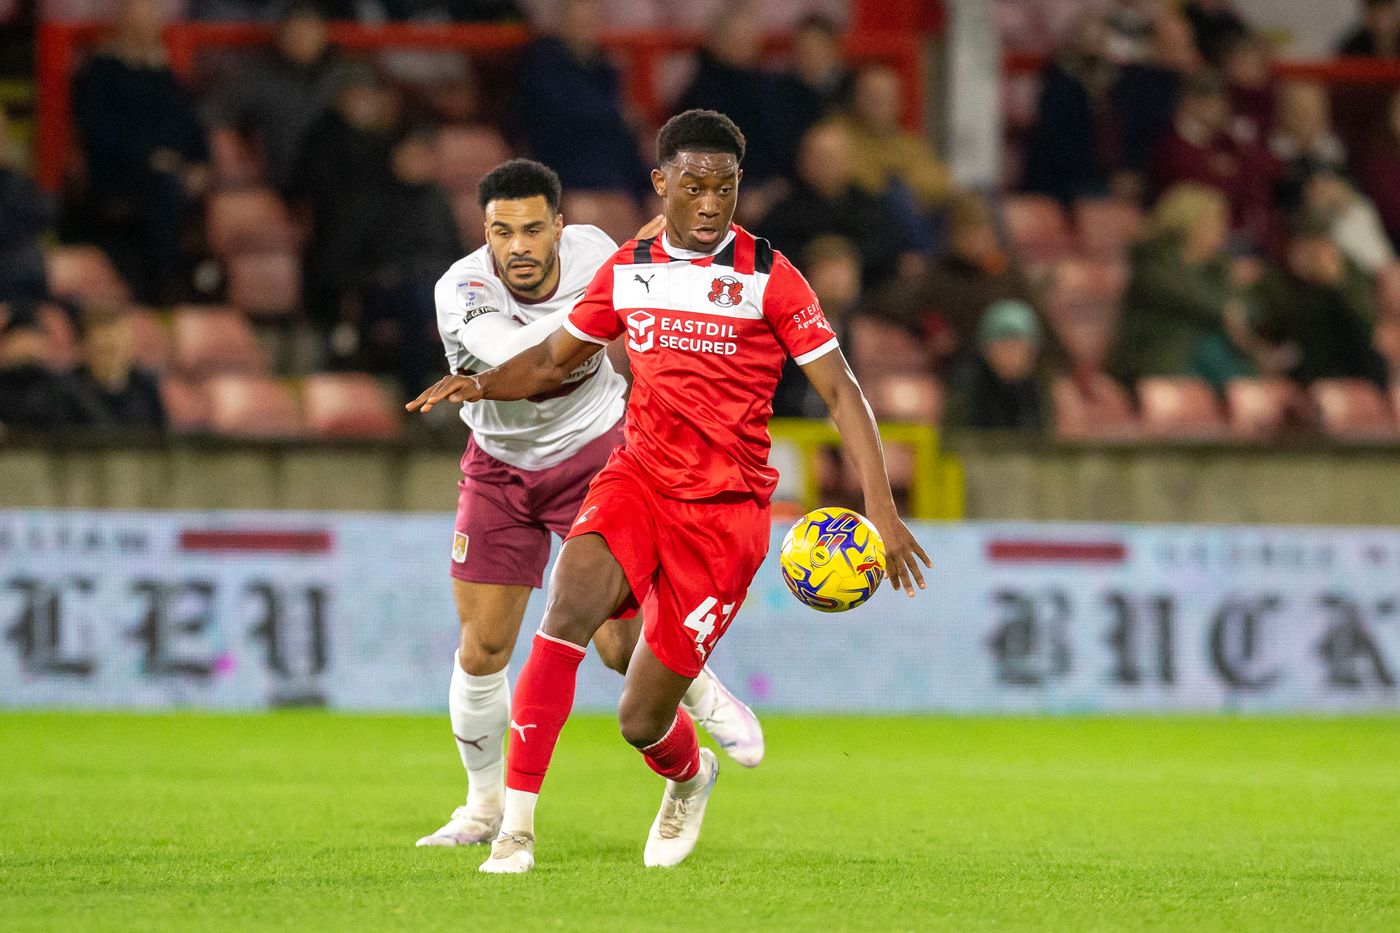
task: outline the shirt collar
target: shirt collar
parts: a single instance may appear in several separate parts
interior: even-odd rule
[[[667,255],[674,259],[683,260],[695,260],[714,256],[726,248],[736,235],[732,224],[727,235],[710,250],[702,252],[688,250],[672,245],[664,231],[661,236],[662,246]]]

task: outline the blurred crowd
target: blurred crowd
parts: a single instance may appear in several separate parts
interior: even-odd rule
[[[1271,46],[1227,0],[1114,0],[1080,4],[1036,81],[1033,103],[1011,129],[1012,164],[1005,191],[962,191],[924,135],[905,128],[906,89],[891,67],[844,58],[840,20],[789,2],[791,46],[775,57],[760,42],[772,14],[759,4],[707,3],[707,39],[682,72],[670,108],[711,107],[732,115],[749,139],[740,222],[793,258],[812,283],[882,417],[941,421],[951,427],[1080,434],[1134,419],[1163,381],[1204,386],[1222,404],[1242,382],[1275,380],[1279,426],[1308,430],[1327,414],[1306,387],[1337,379],[1387,389],[1400,363],[1392,306],[1400,314],[1400,94],[1339,126],[1325,85],[1276,79]],[[435,278],[482,239],[474,181],[510,153],[530,154],[560,172],[566,221],[596,223],[623,241],[656,209],[648,181],[650,130],[630,107],[601,37],[620,7],[596,0],[385,2],[378,18],[532,23],[533,37],[523,48],[485,61],[437,51],[352,55],[327,41],[326,18],[365,15],[361,4],[199,0],[190,16],[276,20],[275,41],[255,55],[221,58],[190,84],[176,78],[160,38],[167,10],[156,0],[121,0],[109,37],[87,55],[71,86],[77,147],[60,199],[41,193],[7,155],[0,179],[0,425],[258,431],[219,411],[219,395],[201,382],[211,371],[242,367],[282,389],[313,372],[368,372],[410,397],[442,370],[432,297]],[[1340,54],[1400,56],[1400,0],[1364,0]],[[822,405],[793,368],[774,398],[777,415],[820,418]],[[214,330],[205,358],[187,347],[207,305],[237,310]],[[241,410],[246,420],[292,405],[284,400]],[[40,244],[56,232],[66,263]]]

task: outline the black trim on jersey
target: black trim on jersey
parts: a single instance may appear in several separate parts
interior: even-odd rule
[[[755,238],[755,252],[754,256],[755,272],[759,274],[771,274],[774,262],[774,252],[769,241],[763,238]]]
[[[655,241],[655,237],[638,240],[633,252],[632,261],[633,264],[644,264],[653,263],[651,252],[651,247]]]
[[[734,268],[735,260],[735,245],[739,235],[736,233],[725,247],[719,253],[715,255],[712,265]]]
[[[478,317],[491,313],[501,313],[500,309],[493,306],[481,306],[464,313],[463,324],[467,323]]]

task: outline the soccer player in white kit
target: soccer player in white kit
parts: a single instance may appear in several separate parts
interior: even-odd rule
[[[506,670],[532,588],[540,588],[553,534],[563,537],[573,524],[589,483],[623,439],[626,382],[603,353],[591,357],[553,391],[524,401],[465,403],[460,414],[472,432],[464,457],[450,568],[461,633],[449,688],[449,710],[454,737],[469,779],[466,801],[440,829],[418,840],[418,846],[455,846],[491,842],[500,830],[504,800],[503,740],[510,728],[520,730],[513,740],[529,741],[524,729],[512,722]],[[435,286],[439,329],[453,374],[491,369],[546,338],[561,325],[599,268],[618,250],[609,236],[592,225],[565,225],[558,210],[561,191],[556,173],[540,163],[518,158],[498,166],[479,183],[478,197],[485,216],[486,245],[455,263]],[[762,730],[752,712],[706,670],[685,696],[684,708],[740,765],[756,766],[764,754]],[[638,639],[641,624],[635,617],[608,622],[593,640],[605,665],[624,673]]]

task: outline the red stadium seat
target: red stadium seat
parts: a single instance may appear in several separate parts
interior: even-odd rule
[[[303,396],[307,429],[312,436],[323,437],[368,438],[381,439],[398,437],[402,426],[399,407],[391,401],[377,381],[369,375],[350,373],[335,374],[324,373],[311,376],[305,382]]]
[[[620,244],[633,237],[644,221],[640,210],[630,194],[623,192],[591,191],[564,192],[561,208],[566,223],[592,224],[601,228]]]
[[[277,194],[271,188],[254,188],[243,190],[216,192],[209,197],[206,210],[206,237],[211,254],[222,259],[235,253],[293,249],[298,245],[299,236],[288,209]]]
[[[1390,440],[1396,437],[1396,420],[1380,390],[1373,383],[1359,379],[1327,379],[1314,382],[1309,389],[1309,394],[1317,404],[1323,429],[1329,435],[1338,439],[1357,440]]]
[[[436,142],[437,172],[439,182],[454,193],[470,190],[474,196],[476,183],[498,164],[510,158],[512,154],[503,137],[493,128],[481,126],[444,127],[438,134]]]
[[[133,357],[138,364],[151,370],[162,371],[169,365],[171,357],[171,340],[168,331],[156,314],[147,308],[133,307],[126,313],[131,332]]]
[[[172,329],[173,361],[176,369],[193,376],[204,376],[218,372],[238,372],[261,373],[267,371],[267,359],[246,318],[236,310],[222,307],[183,306],[175,310]]]
[[[210,400],[203,383],[168,374],[161,379],[161,393],[169,428],[172,432],[185,434],[202,432],[208,430],[210,418]]]
[[[1241,378],[1230,381],[1226,388],[1227,409],[1231,433],[1242,438],[1266,438],[1275,436],[1282,430],[1302,398],[1302,389],[1287,378],[1273,377],[1269,378]]]
[[[1077,379],[1067,376],[1056,378],[1051,388],[1056,434],[1064,439],[1106,439],[1135,437],[1138,432],[1138,426],[1127,392],[1113,379],[1103,372],[1091,372]]]
[[[1132,202],[1109,198],[1079,199],[1074,205],[1074,225],[1080,251],[1091,257],[1102,260],[1121,261],[1133,241],[1140,235],[1144,221],[1142,209]]]
[[[254,252],[235,255],[226,259],[227,297],[229,303],[250,315],[259,318],[282,318],[296,315],[300,308],[301,278],[301,264],[297,255],[291,252]]]
[[[1226,432],[1226,422],[1215,395],[1209,385],[1202,380],[1192,377],[1154,377],[1140,380],[1137,389],[1142,424],[1146,432],[1154,436],[1187,439],[1212,439],[1222,437]]]
[[[216,127],[209,132],[209,145],[214,183],[217,188],[226,188],[255,185],[262,179],[262,164],[256,147],[237,130],[227,127]]]
[[[50,291],[55,297],[68,298],[85,303],[122,304],[130,300],[130,290],[104,252],[95,246],[74,245],[54,247],[46,252],[46,263]]]
[[[916,374],[927,373],[932,369],[928,351],[921,342],[904,328],[888,322],[866,316],[856,316],[851,321],[847,350],[852,367],[860,377],[874,379],[885,374]]]
[[[252,375],[226,374],[213,377],[207,382],[210,404],[210,429],[217,433],[238,437],[259,438],[292,437],[301,433],[301,418],[295,398],[285,384],[271,377]]]
[[[1047,196],[1028,194],[1012,194],[1005,197],[1002,210],[1011,244],[1016,253],[1027,263],[1040,264],[1052,262],[1066,257],[1074,250],[1074,239],[1064,212],[1059,202]]]
[[[942,387],[931,374],[881,374],[868,379],[864,384],[865,393],[877,418],[882,420],[937,424],[942,416],[944,397]]]

